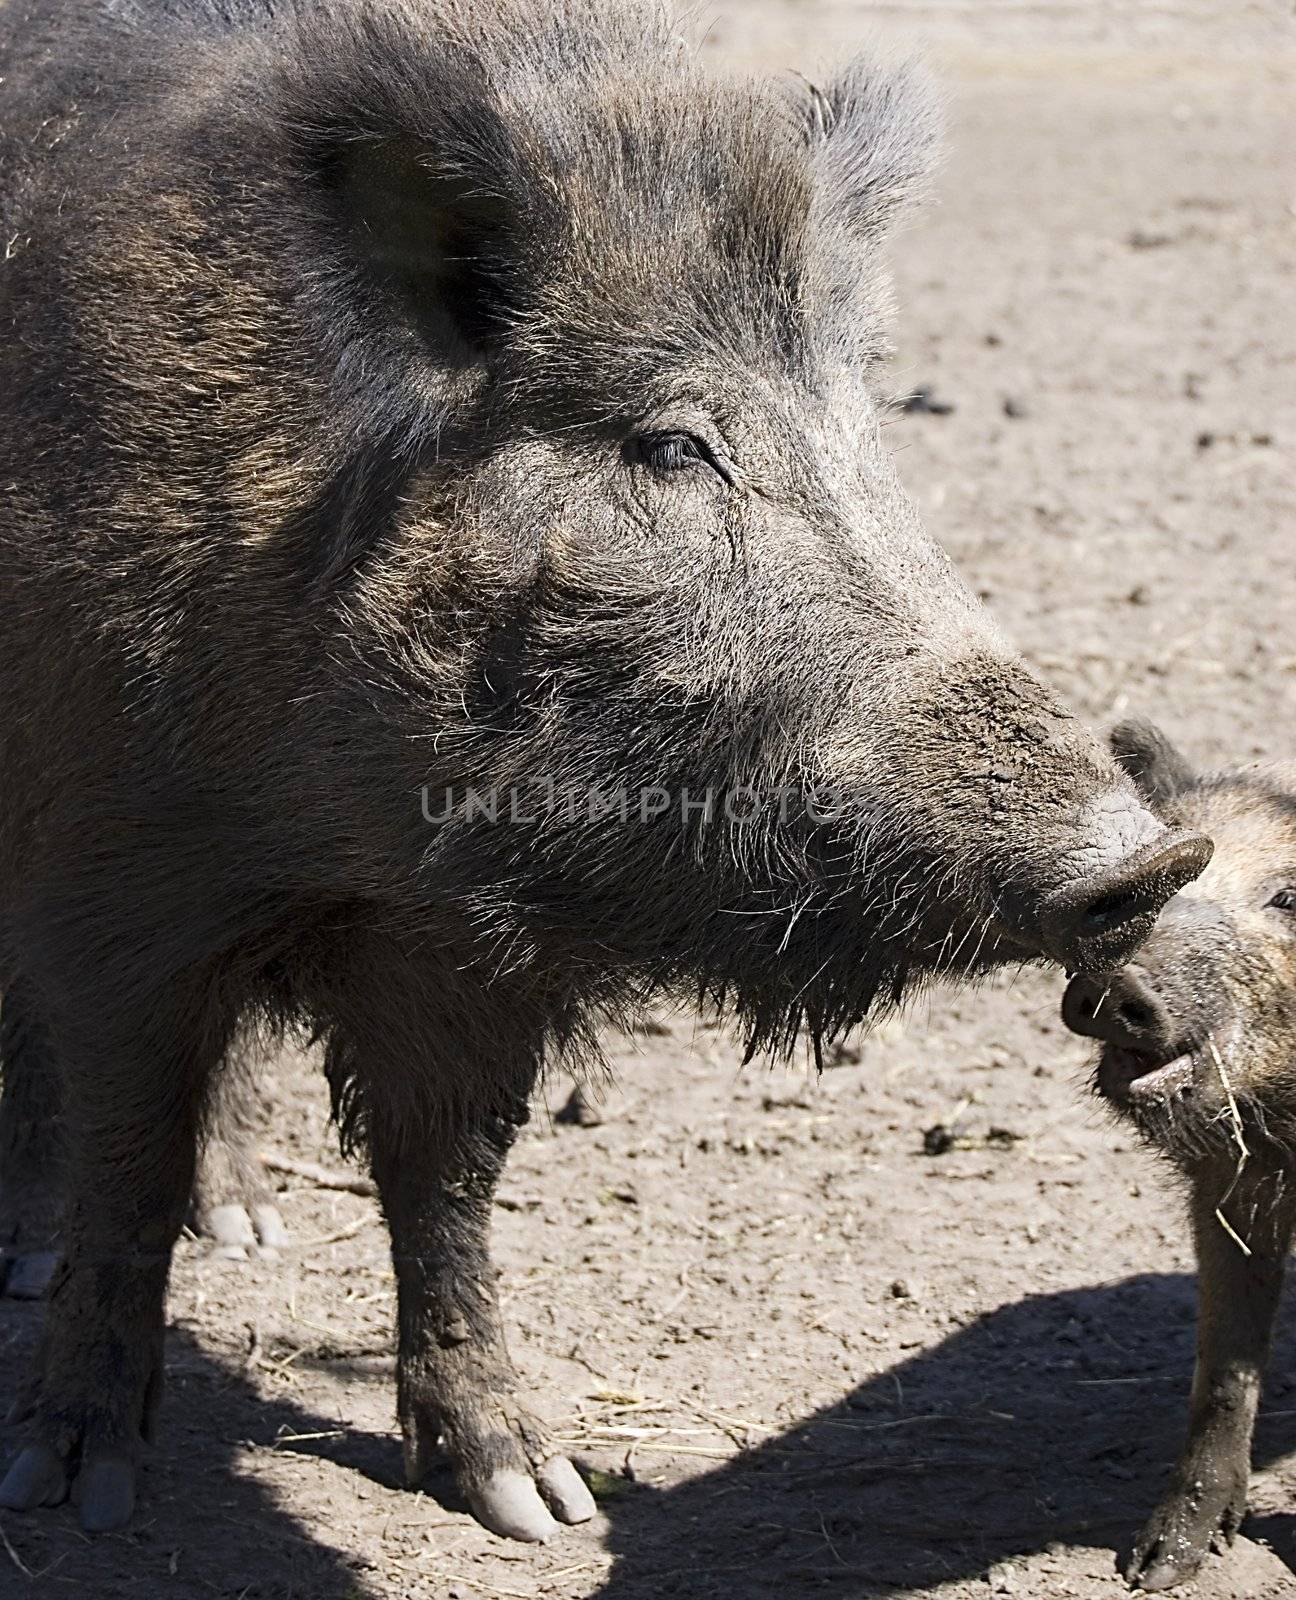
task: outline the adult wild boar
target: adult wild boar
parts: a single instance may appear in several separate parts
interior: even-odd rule
[[[1098,1091],[1188,1177],[1199,1270],[1199,1331],[1188,1436],[1170,1487],[1135,1545],[1126,1573],[1142,1589],[1165,1590],[1192,1576],[1216,1542],[1231,1542],[1245,1514],[1253,1427],[1286,1264],[1296,1224],[1296,767],[1250,767],[1204,777],[1149,724],[1128,723],[1113,731],[1113,746],[1155,808],[1173,825],[1204,829],[1216,843],[1214,858],[1198,884],[1174,897],[1135,962],[1106,977],[1077,976],[1067,988],[1063,1015],[1072,1029],[1105,1042],[1095,1076]]]
[[[440,1437],[482,1522],[523,1539],[591,1514],[589,1494],[525,1409],[504,1343],[486,1242],[492,1192],[545,1053],[584,1050],[599,1019],[668,986],[721,998],[761,1049],[832,1035],[925,975],[1044,953],[1077,968],[1122,960],[1209,850],[1197,835],[1171,834],[1005,644],[923,532],[896,483],[868,383],[882,343],[878,243],[928,161],[930,119],[910,80],[856,65],[825,87],[712,81],[660,11],[607,0],[382,0],[352,5],[262,0],[53,1],[0,12],[5,256],[0,282],[0,704],[0,986],[20,980],[57,1059],[72,1155],[70,1210],[23,1447],[0,1488],[0,1504],[27,1509],[76,1491],[87,1528],[118,1527],[132,1511],[137,1446],[158,1394],[164,1291],[209,1081],[240,1020],[302,1021],[322,1033],[343,1134],[367,1147],[390,1229],[399,1284],[399,1411],[412,1483]]]

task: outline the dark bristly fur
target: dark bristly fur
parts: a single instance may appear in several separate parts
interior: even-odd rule
[[[485,1252],[490,1190],[545,1054],[590,1054],[599,1022],[665,990],[722,999],[761,1050],[830,1037],[925,977],[1054,949],[1043,906],[1156,843],[1162,832],[1109,761],[1014,656],[919,527],[881,444],[869,370],[886,342],[879,241],[928,168],[934,119],[914,74],[857,65],[819,88],[711,77],[663,9],[613,0],[46,1],[0,11],[0,483],[0,985],[20,981],[59,1063],[72,1157],[71,1215],[31,1438],[0,1497],[23,1507],[63,1494],[79,1466],[87,1525],[117,1525],[131,1496],[128,1461],[155,1381],[166,1256],[188,1195],[206,1086],[230,1039],[255,1016],[320,1032],[343,1131],[369,1147],[391,1225],[401,1287],[401,1411],[413,1477],[440,1431],[481,1516],[513,1531],[544,1526],[498,1490],[499,1475],[532,1473],[568,1517],[581,1509],[546,1477],[547,1447],[515,1397]],[[539,777],[587,790],[668,792],[672,814],[644,824],[540,808],[530,823],[426,822],[419,791],[498,790]],[[853,810],[828,827],[766,807],[751,826],[680,810],[683,797],[746,786],[844,791]],[[132,1255],[109,1290],[94,1263]]]
[[[1231,1542],[1246,1512],[1252,1433],[1288,1254],[1296,1227],[1296,767],[1254,767],[1202,775],[1155,726],[1132,721],[1113,730],[1112,749],[1166,821],[1206,832],[1215,842],[1215,856],[1197,884],[1171,900],[1133,965],[1104,979],[1078,978],[1069,986],[1063,1016],[1079,1031],[1106,1041],[1095,1079],[1099,1090],[1188,1181],[1199,1268],[1199,1337],[1188,1436],[1169,1488],[1133,1547],[1126,1572],[1141,1587],[1158,1591],[1187,1581],[1219,1542]]]

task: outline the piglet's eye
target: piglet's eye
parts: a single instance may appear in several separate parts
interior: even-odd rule
[[[1268,907],[1287,912],[1296,912],[1296,887],[1289,886],[1279,890],[1273,895],[1268,903]]]

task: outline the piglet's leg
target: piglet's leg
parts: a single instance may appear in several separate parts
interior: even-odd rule
[[[1127,1579],[1144,1590],[1166,1590],[1192,1577],[1210,1551],[1232,1543],[1246,1510],[1253,1428],[1296,1214],[1290,1191],[1292,1175],[1265,1168],[1255,1156],[1239,1182],[1232,1162],[1200,1171],[1193,1178],[1193,1222],[1199,1269],[1198,1337],[1188,1436],[1167,1492],[1138,1539],[1126,1568]],[[1252,1253],[1246,1253],[1221,1223],[1216,1209],[1220,1208]]]
[[[580,1523],[594,1515],[593,1497],[570,1462],[550,1446],[544,1429],[519,1399],[519,1382],[506,1348],[488,1243],[492,1199],[507,1153],[528,1113],[523,1098],[512,1098],[467,1122],[442,1126],[433,1144],[403,1134],[396,1120],[376,1110],[369,1131],[373,1169],[391,1231],[399,1300],[398,1406],[404,1438],[407,1481],[421,1483],[438,1438],[452,1458],[461,1487],[477,1519],[500,1536],[540,1542],[556,1531],[557,1522]]]

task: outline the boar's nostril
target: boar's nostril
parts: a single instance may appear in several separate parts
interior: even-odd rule
[[[1073,971],[1109,970],[1123,964],[1146,938],[1165,902],[1201,873],[1209,860],[1214,846],[1200,834],[1181,832],[1164,837],[1096,876],[1058,891],[1045,904],[1040,926],[1047,952]]]
[[[1146,896],[1135,886],[1116,893],[1100,896],[1089,904],[1083,911],[1083,922],[1086,928],[1099,933],[1106,928],[1128,921],[1131,916],[1139,915],[1146,905]]]

